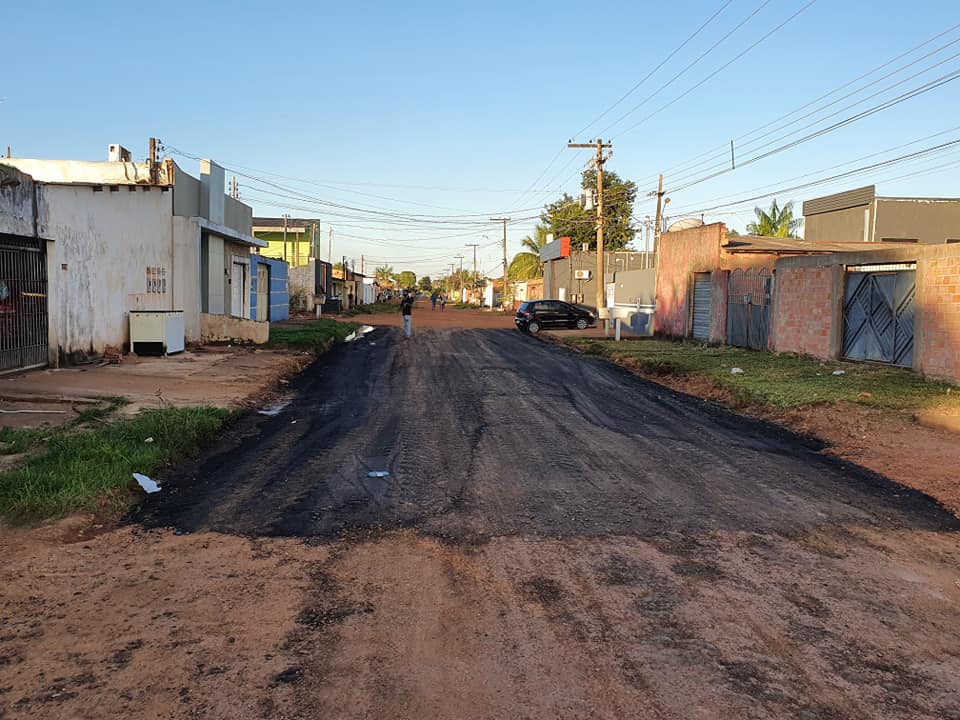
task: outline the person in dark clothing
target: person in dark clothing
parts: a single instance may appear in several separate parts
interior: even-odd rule
[[[412,309],[414,302],[414,298],[412,293],[404,293],[404,295],[400,305],[404,331],[406,337],[411,337],[412,333]]]

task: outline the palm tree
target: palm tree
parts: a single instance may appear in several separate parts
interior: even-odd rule
[[[377,281],[381,288],[385,288],[392,285],[394,277],[394,271],[392,266],[382,266],[375,269],[375,276]]]
[[[521,246],[526,249],[516,254],[512,260],[508,269],[508,277],[513,280],[524,280],[543,276],[543,268],[540,258],[540,249],[547,244],[547,228],[539,224],[535,229],[534,237],[528,236],[522,239]]]
[[[759,207],[755,207],[755,213],[757,217],[757,222],[751,222],[746,227],[747,233],[758,236],[777,237],[797,237],[797,231],[803,222],[802,218],[793,218],[793,201],[787,203],[780,209],[775,198],[771,204],[769,212],[765,212]]]

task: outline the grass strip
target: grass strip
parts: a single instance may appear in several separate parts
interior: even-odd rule
[[[0,514],[17,523],[33,521],[62,516],[77,511],[117,511],[126,505],[128,489],[136,486],[131,473],[138,472],[149,475],[167,463],[191,453],[214,438],[230,415],[229,411],[216,407],[149,409],[132,418],[89,428],[70,426],[18,432],[35,451],[18,466],[0,474]]]
[[[308,323],[271,325],[269,342],[271,346],[311,351],[319,353],[325,351],[334,343],[341,342],[351,333],[360,328],[359,324],[351,322],[342,322],[327,318],[321,318]]]
[[[614,342],[572,337],[563,339],[565,343],[589,353],[606,357],[651,376],[696,376],[709,379],[716,387],[729,391],[739,402],[785,408],[814,404],[849,402],[872,407],[894,409],[960,408],[960,390],[942,382],[930,381],[907,369],[878,364],[820,360],[786,353],[779,354],[725,346],[708,346],[689,342],[648,339]],[[739,368],[743,373],[734,373],[733,368]]]

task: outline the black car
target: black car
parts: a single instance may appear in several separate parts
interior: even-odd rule
[[[535,300],[522,303],[518,309],[515,319],[515,323],[518,329],[532,333],[537,333],[543,328],[568,328],[585,329],[595,325],[596,320],[594,315],[587,310],[559,300]]]

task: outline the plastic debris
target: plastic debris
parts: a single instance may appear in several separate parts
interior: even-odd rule
[[[733,367],[731,370],[731,374],[744,374],[744,370],[741,368],[737,367]]]
[[[297,422],[297,420],[293,420],[292,419],[291,424],[296,424]]]
[[[258,414],[269,416],[276,416],[289,404],[289,400],[285,402],[279,403],[264,409],[258,411]]]
[[[367,325],[365,325],[361,327],[359,331],[361,335],[365,335],[369,333],[374,331],[375,329],[374,327]]]
[[[835,376],[839,376],[844,375],[846,374],[844,370],[836,370],[831,373]]]
[[[133,476],[144,491],[149,494],[161,491],[160,486],[153,480],[147,476],[139,473],[133,473]]]
[[[357,337],[356,332],[352,332],[344,338],[344,342],[352,342],[357,339],[355,338]]]
[[[143,441],[148,444],[149,444],[154,442],[154,438],[152,437],[148,437]]]
[[[372,471],[368,473],[368,477],[377,478],[390,476],[388,471]]]

